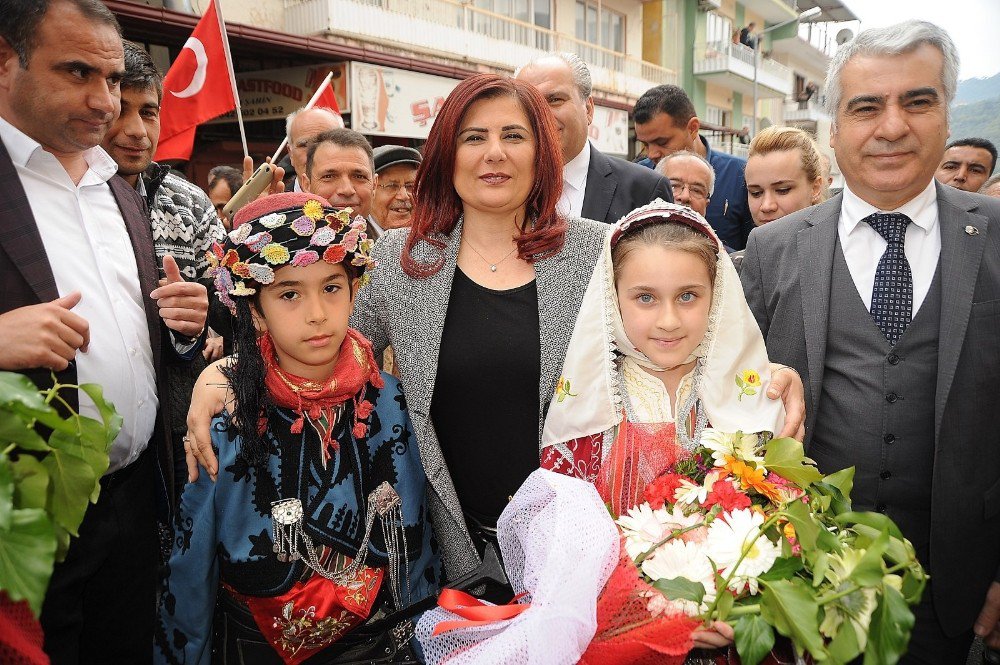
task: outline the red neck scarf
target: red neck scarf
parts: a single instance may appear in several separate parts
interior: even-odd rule
[[[348,328],[336,362],[330,376],[322,381],[309,380],[289,373],[279,368],[271,336],[267,334],[260,336],[258,343],[266,367],[265,382],[270,397],[277,406],[290,409],[299,415],[290,428],[293,433],[301,433],[307,420],[320,434],[326,459],[339,446],[331,435],[342,407],[349,401],[354,402],[354,436],[361,437],[368,431],[364,421],[369,417],[374,405],[362,399],[364,388],[369,382],[377,388],[385,387],[379,367],[374,358],[370,342],[354,329]]]

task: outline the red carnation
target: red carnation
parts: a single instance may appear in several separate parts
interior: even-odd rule
[[[661,476],[644,488],[643,495],[644,499],[648,502],[653,509],[658,509],[663,507],[665,503],[673,504],[675,501],[675,493],[677,488],[681,486],[681,482],[688,479],[684,476],[679,474],[668,473]]]
[[[363,400],[357,405],[356,409],[357,417],[360,419],[367,419],[371,414],[374,408],[373,404],[367,400]]]
[[[356,422],[353,428],[353,434],[355,438],[361,438],[365,436],[367,432],[367,426],[362,422]]]
[[[324,251],[323,258],[327,263],[334,264],[341,263],[346,256],[347,252],[345,248],[341,245],[331,245]]]
[[[702,505],[703,509],[707,510],[716,504],[720,504],[726,512],[751,507],[751,499],[744,493],[737,490],[732,483],[726,480],[719,480],[713,484],[712,489],[707,495],[705,500]]]

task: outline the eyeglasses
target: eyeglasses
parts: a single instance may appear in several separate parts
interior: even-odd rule
[[[405,188],[407,193],[412,195],[415,188],[415,183],[386,182],[378,184],[378,187],[388,192],[398,193],[400,189]]]
[[[688,183],[678,180],[670,180],[672,191],[675,195],[680,194],[685,188],[688,190],[690,198],[705,199],[709,196],[707,189],[701,185],[696,183]]]

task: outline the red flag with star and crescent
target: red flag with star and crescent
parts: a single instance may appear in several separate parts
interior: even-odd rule
[[[234,109],[236,105],[226,52],[226,42],[216,8],[216,0],[211,0],[192,34],[164,78],[160,117],[161,131],[157,150],[154,159],[158,161],[173,159],[189,159],[193,148],[196,126]]]

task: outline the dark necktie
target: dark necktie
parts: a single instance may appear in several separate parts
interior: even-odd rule
[[[906,229],[911,221],[906,215],[895,213],[876,213],[862,220],[867,223],[886,240],[888,244],[878,264],[875,275],[870,312],[874,321],[891,345],[895,345],[903,334],[912,319],[913,290],[911,269],[904,253],[904,242]]]

